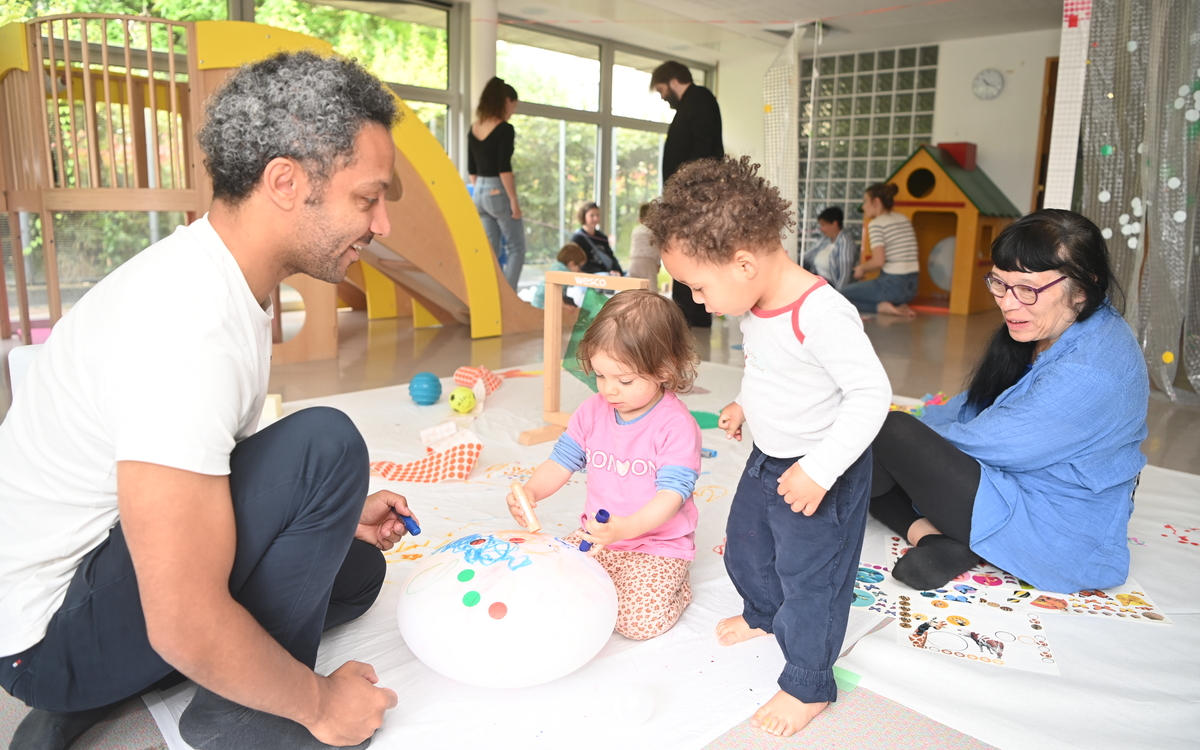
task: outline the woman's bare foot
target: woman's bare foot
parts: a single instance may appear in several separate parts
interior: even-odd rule
[[[803,729],[808,723],[828,706],[828,702],[814,703],[805,703],[781,690],[757,711],[750,719],[751,726],[761,729],[775,736],[788,737]]]
[[[878,303],[877,312],[881,314],[892,315],[904,318],[915,318],[917,314],[908,304],[894,305],[886,301]]]
[[[756,628],[750,628],[741,615],[720,620],[716,628],[716,633],[720,645],[729,646],[756,637],[770,635],[766,631]]]

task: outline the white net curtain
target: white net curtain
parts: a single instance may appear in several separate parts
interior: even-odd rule
[[[1093,0],[1088,64],[1081,137],[1082,169],[1082,212],[1103,229],[1126,300],[1117,300],[1143,347],[1153,384],[1175,401],[1200,402],[1200,236],[1200,225],[1197,221],[1197,192],[1200,188],[1200,39],[1200,4],[1192,0]]]
[[[777,187],[783,199],[790,202],[799,224],[803,225],[807,220],[798,204],[799,170],[798,142],[799,138],[798,120],[799,74],[799,50],[796,43],[803,32],[796,31],[765,74],[763,86],[764,106],[764,139],[765,155],[764,176],[768,182]],[[791,258],[797,259],[797,233],[789,230],[783,246]]]

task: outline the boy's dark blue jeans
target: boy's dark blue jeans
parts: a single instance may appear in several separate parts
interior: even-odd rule
[[[338,410],[320,407],[301,410],[237,444],[230,457],[230,486],[236,521],[237,541],[229,591],[295,659],[313,667],[322,631],[360,616],[374,603],[386,572],[386,563],[379,549],[353,538],[366,496],[369,469],[366,445],[350,419]],[[0,686],[30,706],[56,712],[82,711],[104,706],[141,693],[174,671],[149,644],[134,570],[120,523],[105,541],[83,558],[44,639],[23,653],[5,656],[0,664]]]
[[[724,560],[728,573],[744,602],[743,616],[748,626],[774,634],[785,656],[786,666],[777,683],[783,691],[805,703],[836,701],[837,691],[832,668],[842,647],[858,569],[870,495],[872,459],[869,447],[833,484],[811,517],[795,512],[777,491],[779,477],[799,459],[770,457],[754,446],[734,497],[728,520]]]

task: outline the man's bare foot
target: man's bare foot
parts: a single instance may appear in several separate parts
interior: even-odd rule
[[[720,620],[716,628],[716,633],[720,645],[729,646],[756,637],[770,635],[766,631],[756,628],[750,628],[742,616],[736,616]]]
[[[892,315],[903,318],[915,318],[917,314],[908,304],[903,304],[898,306],[888,302],[879,302],[877,308],[877,312],[881,314]]]
[[[781,690],[757,711],[750,719],[751,726],[761,729],[775,736],[788,737],[803,729],[815,717],[828,706],[828,702],[812,703],[805,703]]]

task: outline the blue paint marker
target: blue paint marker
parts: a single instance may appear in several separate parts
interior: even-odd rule
[[[610,520],[610,515],[608,511],[604,509],[599,509],[595,515],[594,520],[599,523],[606,523]],[[580,551],[585,552],[589,551],[592,548],[593,544],[585,540],[581,540],[579,547]]]
[[[392,511],[403,523],[408,533],[413,536],[419,535],[421,533],[421,529],[414,518],[400,514],[393,506]]]
[[[717,456],[718,452],[715,450],[707,448],[701,448],[701,458],[712,458]]]

